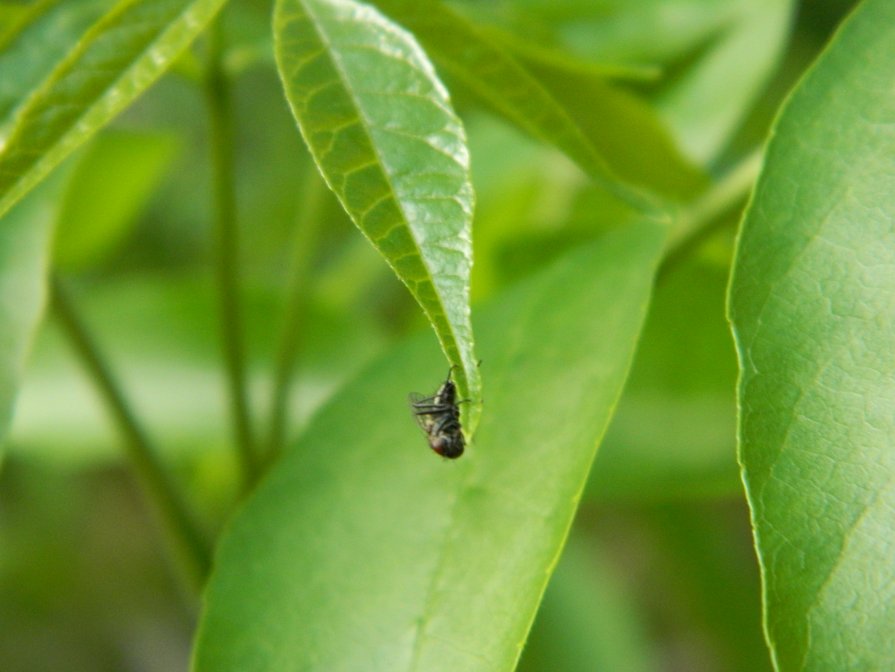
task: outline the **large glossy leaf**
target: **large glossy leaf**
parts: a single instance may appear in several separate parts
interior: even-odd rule
[[[589,138],[569,113],[539,81],[493,38],[483,33],[457,13],[437,0],[374,0],[382,10],[413,32],[444,71],[478,99],[528,133],[561,149],[595,180],[618,197],[640,209],[652,210],[652,206],[644,195],[617,176],[602,150],[611,137],[612,130],[593,126],[588,130],[597,130],[596,138]],[[624,122],[617,118],[610,121],[610,126]],[[660,151],[667,147],[661,144]]]
[[[469,159],[464,129],[432,67],[413,37],[370,7],[351,0],[277,0],[274,22],[277,62],[289,104],[321,172],[359,228],[379,250],[424,309],[451,364],[458,366],[454,373],[460,395],[476,402],[481,398],[481,386],[470,321],[469,298],[473,193],[469,177]],[[480,405],[474,402],[467,407],[472,418],[466,427],[473,430]]]
[[[767,633],[779,670],[879,670],[895,668],[895,549],[892,532],[895,527],[895,413],[895,228],[895,5],[888,0],[867,0],[852,16],[793,95],[776,125],[765,168],[742,229],[729,302],[742,369],[739,391],[741,456],[763,574]]]
[[[122,110],[155,81],[200,32],[223,4],[223,0],[126,0],[119,3],[90,29],[58,66],[41,84],[18,114],[16,122],[0,153],[0,216],[4,213],[66,156]]]
[[[648,300],[654,267],[662,246],[663,232],[651,224],[628,227],[581,249],[479,311],[476,326],[491,385],[476,440],[461,459],[449,463],[431,455],[403,400],[407,390],[427,386],[440,369],[431,343],[418,337],[372,367],[319,414],[297,448],[285,456],[234,520],[221,543],[197,643],[194,670],[270,670],[463,671],[512,669],[568,530],[593,456],[625,377]]]

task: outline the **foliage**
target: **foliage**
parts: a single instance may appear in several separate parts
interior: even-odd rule
[[[0,4],[0,434],[4,435],[0,495],[0,670],[523,670],[873,670],[895,668],[893,609],[892,387],[895,154],[895,10],[888,0],[795,5],[791,0],[511,0],[502,3],[426,0],[39,0]],[[410,391],[432,394],[449,376],[456,384],[466,453],[454,461],[433,455],[406,399]]]

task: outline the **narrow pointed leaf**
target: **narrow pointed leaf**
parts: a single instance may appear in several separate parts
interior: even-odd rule
[[[867,0],[857,9],[795,92],[776,124],[762,177],[743,226],[731,288],[730,307],[742,369],[739,389],[741,458],[764,581],[766,630],[778,670],[895,670],[895,545],[892,538],[895,527],[895,358],[895,49],[895,5],[889,0]]]
[[[286,96],[302,133],[324,177],[356,224],[385,258],[422,307],[452,365],[460,396],[473,400],[481,399],[480,381],[470,321],[469,300],[473,198],[465,131],[432,67],[414,38],[370,7],[350,0],[277,0],[274,22],[277,61]],[[477,416],[478,404],[469,404],[469,412]],[[475,428],[474,417],[466,427]]]
[[[222,5],[224,0],[127,0],[119,3],[93,26],[35,92],[19,113],[15,124],[0,153],[0,216],[72,151],[113,118],[154,82],[201,31]]]
[[[554,266],[478,311],[476,324],[486,367],[492,383],[475,441],[458,461],[443,461],[431,455],[406,406],[405,391],[427,383],[438,371],[432,344],[419,337],[395,350],[367,371],[319,414],[297,448],[283,458],[231,525],[219,549],[215,572],[207,589],[194,663],[196,672],[320,669],[401,672],[512,670],[566,536],[599,441],[623,384],[643,319],[664,234],[657,226],[644,224],[620,230],[565,257]]]

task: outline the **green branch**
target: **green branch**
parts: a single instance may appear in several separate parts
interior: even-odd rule
[[[185,502],[159,460],[158,452],[140,426],[120,387],[77,311],[63,282],[54,275],[51,280],[51,302],[55,317],[80,358],[124,439],[124,446],[135,473],[148,498],[155,506],[161,524],[189,583],[198,593],[209,573],[211,553],[206,540]]]
[[[204,81],[204,90],[207,106],[211,154],[215,251],[214,260],[224,354],[231,414],[244,485],[248,488],[258,474],[258,457],[256,453],[249,409],[244,346],[241,329],[238,274],[239,252],[236,216],[233,122],[228,83],[221,64],[220,23],[219,18],[209,30],[208,63]]]
[[[728,223],[730,216],[743,206],[750,194],[761,169],[763,156],[761,151],[756,150],[726,173],[712,188],[686,208],[675,218],[665,256],[658,274],[660,279],[666,275],[668,271],[689,255],[703,242],[721,227]]]
[[[322,219],[321,212],[327,190],[315,166],[311,162],[304,181],[300,211],[295,227],[294,252],[292,262],[292,273],[288,291],[288,301],[283,329],[280,335],[271,404],[267,458],[274,459],[282,450],[287,436],[289,398],[297,355],[301,340],[301,326],[306,313],[310,261],[316,245]]]

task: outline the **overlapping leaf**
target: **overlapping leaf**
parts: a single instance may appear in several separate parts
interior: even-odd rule
[[[127,235],[136,222],[138,215],[169,165],[177,147],[175,139],[167,134],[101,133],[80,159],[66,188],[54,236],[54,265],[66,272],[80,270],[107,256]]]
[[[868,0],[858,8],[796,91],[776,125],[762,177],[743,226],[731,288],[730,307],[742,369],[739,391],[741,456],[763,574],[767,632],[778,670],[882,670],[895,668],[895,542],[895,451],[891,448],[895,429],[895,156],[895,6],[888,0]]]

